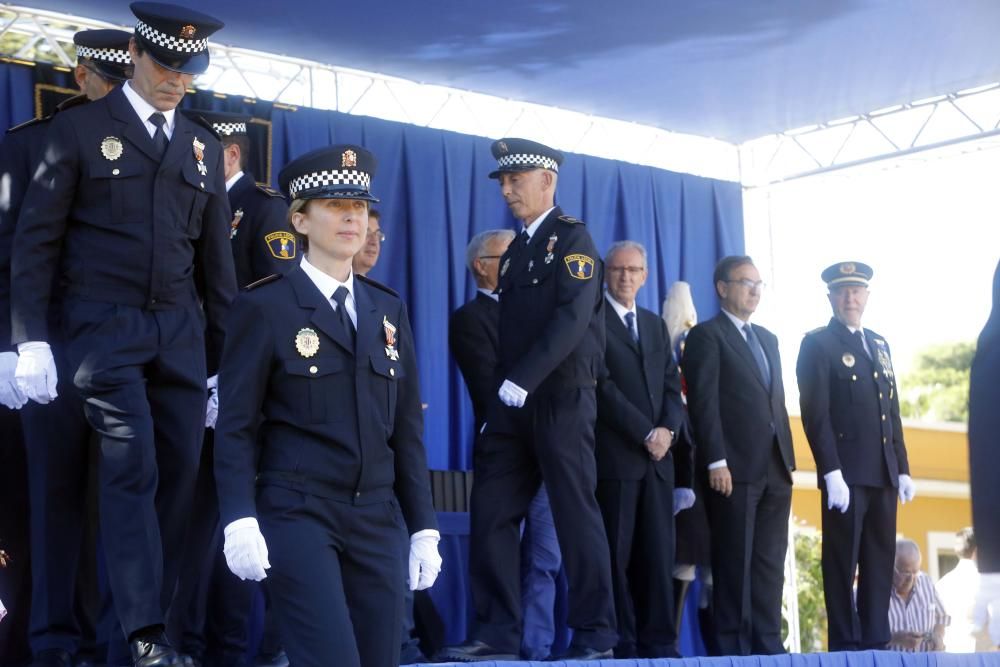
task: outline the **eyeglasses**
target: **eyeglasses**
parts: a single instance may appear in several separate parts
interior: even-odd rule
[[[502,255],[482,255],[477,257],[481,260],[494,259],[498,259],[502,257]]]
[[[917,571],[902,571],[895,567],[894,568],[895,574],[902,578],[911,578],[915,577],[919,574],[919,570]]]
[[[631,276],[637,276],[646,270],[644,267],[628,266],[630,267],[609,267],[608,272],[612,274],[619,275],[626,273]]]
[[[763,291],[767,284],[763,281],[754,281],[743,278],[745,279],[731,280],[726,280],[723,282],[739,284],[751,291],[759,290]]]
[[[372,238],[376,238],[380,242],[385,242],[386,238],[385,234],[380,230],[373,230],[367,232],[367,238],[371,239]]]

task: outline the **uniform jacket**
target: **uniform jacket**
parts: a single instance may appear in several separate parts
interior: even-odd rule
[[[271,484],[354,504],[384,502],[396,494],[411,534],[426,528],[436,528],[423,441],[423,422],[413,339],[404,304],[395,293],[369,279],[355,275],[354,290],[357,313],[356,352],[352,347],[333,307],[305,273],[299,267],[239,296],[233,305],[219,378],[220,405],[215,444],[215,470],[223,524],[255,514],[255,485]],[[318,348],[311,357],[299,352],[296,342],[307,328],[319,338]],[[398,361],[389,357],[385,322],[396,328],[392,336]]]
[[[838,320],[832,318],[828,326],[812,331],[804,337],[797,362],[797,375],[803,424],[816,463],[820,485],[825,474],[840,468],[847,485],[898,486],[898,474],[908,474],[909,470],[900,417],[899,399],[888,346],[883,338],[873,331],[865,329],[865,337],[871,352],[871,359],[859,340]]]
[[[651,461],[643,442],[653,427],[664,427],[678,434],[684,415],[684,407],[680,395],[680,376],[673,358],[671,343],[663,320],[647,309],[637,308],[639,344],[634,343],[624,323],[612,307],[605,305],[607,336],[604,369],[598,382],[598,417],[596,431],[596,452],[598,476],[604,479],[637,480],[643,478],[650,466],[654,466],[659,477],[673,479],[673,449],[658,462]]]
[[[724,313],[720,312],[717,316],[692,328],[687,337],[683,360],[683,370],[687,385],[688,408],[696,442],[698,471],[704,472],[708,464],[725,458],[734,482],[749,483],[761,480],[767,473],[770,451],[776,437],[784,464],[789,471],[794,470],[794,455],[783,387],[777,337],[756,323],[752,327],[763,348],[771,373],[770,392],[765,386],[746,340]]]
[[[101,99],[57,114],[50,124],[41,162],[26,195],[15,235],[12,268],[12,338],[14,343],[47,340],[46,310],[52,298],[53,280],[57,276],[68,297],[153,309],[174,308],[202,300],[207,315],[210,348],[221,351],[222,323],[236,287],[228,233],[231,217],[224,185],[221,145],[211,129],[176,113],[172,138],[162,159],[157,159],[153,142],[120,87]],[[196,153],[202,153],[201,168]]]
[[[475,297],[452,313],[449,324],[449,346],[466,383],[473,406],[476,431],[477,433],[486,419],[486,410],[491,400],[495,400],[501,379],[497,378],[498,353],[499,304],[492,298],[478,291]]]
[[[284,273],[297,266],[300,256],[296,238],[290,231],[288,219],[288,206],[280,193],[273,189],[258,185],[251,174],[245,172],[242,177],[233,185],[228,194],[233,215],[230,232],[237,284],[242,287],[272,274]]]
[[[540,224],[526,247],[520,235],[512,242],[502,257],[497,291],[500,299],[499,355],[500,376],[537,395],[583,387],[594,388],[604,352],[605,333],[603,285],[603,265],[585,225],[576,219],[565,216],[557,206]]]

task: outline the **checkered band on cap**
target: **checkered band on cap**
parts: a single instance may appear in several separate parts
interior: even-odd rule
[[[247,134],[247,124],[244,122],[226,122],[222,123],[213,123],[212,126],[217,133],[222,136],[230,136],[234,134]]]
[[[122,64],[131,64],[131,58],[129,52],[124,50],[105,48],[95,48],[77,45],[76,48],[76,54],[78,58],[89,58],[106,62]]]
[[[139,20],[136,25],[135,31],[144,38],[150,42],[156,45],[181,54],[198,54],[208,49],[208,38],[194,40],[168,35],[152,27]]]
[[[303,175],[292,179],[289,183],[289,194],[293,199],[297,197],[298,193],[320,187],[332,185],[354,185],[360,190],[369,191],[371,178],[368,173],[355,170],[344,171],[338,170],[324,170]]]
[[[498,165],[501,169],[505,167],[514,166],[530,166],[536,168],[540,168],[547,169],[558,172],[558,163],[553,159],[546,156],[522,153],[505,155],[498,158]]]

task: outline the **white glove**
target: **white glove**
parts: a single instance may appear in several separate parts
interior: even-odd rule
[[[44,342],[31,341],[18,344],[18,360],[15,373],[15,378],[19,389],[27,398],[41,404],[46,404],[53,400],[57,397],[57,373],[50,346]]]
[[[15,379],[15,372],[18,361],[18,356],[16,352],[9,351],[0,353],[0,404],[12,409],[19,409],[26,403],[28,399],[19,388]]]
[[[916,494],[916,486],[909,475],[901,474],[898,477],[898,495],[901,503],[904,504],[909,501],[913,500]]]
[[[218,391],[218,375],[214,375],[207,380],[207,387],[209,391],[206,410],[205,427],[214,429],[217,421],[219,404]]]
[[[694,491],[690,488],[680,487],[673,490],[673,513],[675,516],[682,511],[690,508],[694,505],[696,498]]]
[[[824,475],[828,498],[828,509],[839,509],[841,513],[846,513],[850,503],[850,493],[849,488],[843,478],[842,471],[838,469]]]
[[[979,573],[979,585],[976,595],[972,615],[972,621],[976,632],[980,632],[987,623],[990,637],[994,645],[1000,646],[1000,573]]]
[[[410,546],[408,567],[409,571],[409,590],[425,590],[433,585],[441,569],[442,560],[437,548],[440,538],[439,531],[431,529],[425,529],[413,534],[410,539]]]
[[[498,392],[499,399],[507,406],[512,407],[521,408],[525,403],[528,392],[509,380],[505,379]]]
[[[229,523],[224,530],[224,553],[229,569],[242,580],[250,579],[256,581],[260,581],[267,577],[265,570],[271,568],[268,558],[268,550],[263,536],[260,531],[257,520],[253,517],[246,517]]]

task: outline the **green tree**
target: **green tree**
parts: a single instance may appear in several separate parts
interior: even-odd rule
[[[825,606],[821,565],[821,536],[817,533],[796,530],[794,534],[794,547],[796,562],[799,622],[799,634],[802,653],[811,653],[825,651],[827,639],[827,618]],[[787,632],[787,626],[782,631]]]
[[[902,416],[917,419],[948,422],[966,422],[968,417],[968,397],[970,368],[975,351],[975,342],[960,342],[929,346],[918,353],[914,369],[901,379],[899,385],[901,389],[900,406]]]

